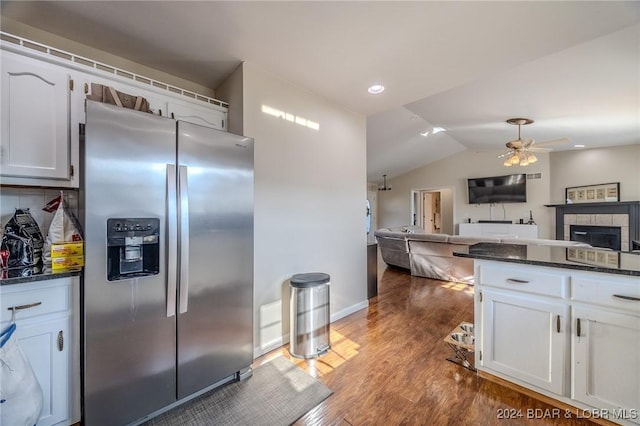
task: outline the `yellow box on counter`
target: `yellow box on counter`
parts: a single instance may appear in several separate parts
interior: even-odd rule
[[[66,242],[64,243],[52,243],[50,250],[52,259],[53,258],[75,256],[83,256],[83,242]]]
[[[84,266],[84,256],[76,256],[56,257],[51,259],[52,265],[52,270],[65,269],[78,268]]]

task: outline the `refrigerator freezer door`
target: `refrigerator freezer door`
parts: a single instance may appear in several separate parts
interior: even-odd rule
[[[178,318],[178,398],[181,398],[223,379],[251,364],[253,352],[253,174],[253,139],[247,138],[184,122],[178,122],[178,168],[186,172],[180,191],[180,205],[188,201],[188,226],[181,226],[180,242],[188,244],[188,261],[181,259],[180,268],[188,268],[188,273],[180,272],[179,277],[188,276],[188,289],[185,282],[179,282],[181,296]]]
[[[175,164],[176,150],[175,121],[108,105],[87,101],[87,117],[84,159],[84,196],[85,264],[83,290],[85,335],[84,358],[84,425],[101,425],[127,424],[176,401],[176,316],[167,316],[167,253],[166,249],[169,205],[167,201],[169,164]],[[160,222],[160,271],[157,275],[107,282],[107,218],[157,218]]]

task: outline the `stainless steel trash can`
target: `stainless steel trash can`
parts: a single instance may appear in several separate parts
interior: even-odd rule
[[[290,281],[290,342],[289,351],[292,356],[299,358],[311,358],[323,355],[330,349],[330,275],[323,273],[305,273],[294,275]]]

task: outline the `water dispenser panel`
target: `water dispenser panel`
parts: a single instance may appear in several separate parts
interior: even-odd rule
[[[160,221],[156,218],[109,218],[107,222],[107,281],[114,281],[159,274],[160,238]]]

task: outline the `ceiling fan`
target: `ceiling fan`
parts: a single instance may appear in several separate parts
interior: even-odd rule
[[[569,142],[567,138],[556,139],[540,143],[534,147],[535,140],[531,139],[521,139],[521,126],[532,124],[534,120],[526,118],[511,118],[506,120],[507,123],[518,126],[518,138],[514,140],[510,141],[505,144],[509,150],[499,155],[498,158],[505,158],[503,165],[508,167],[515,165],[525,166],[533,163],[537,161],[537,157],[532,153],[535,151],[542,152],[550,150],[541,147],[553,144]]]

